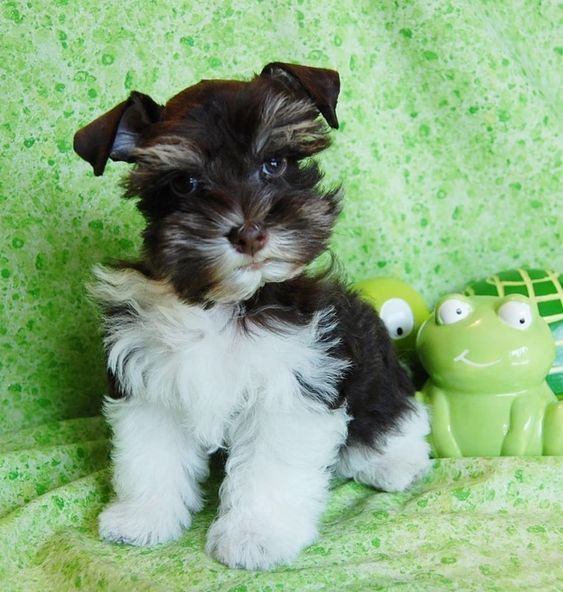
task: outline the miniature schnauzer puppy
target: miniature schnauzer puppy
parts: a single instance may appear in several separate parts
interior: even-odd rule
[[[100,514],[100,535],[108,541],[146,546],[177,539],[203,505],[200,485],[208,475],[208,456],[221,448],[228,453],[218,515],[208,533],[207,552],[228,566],[262,570],[290,561],[317,537],[317,524],[325,505],[331,475],[352,479],[385,491],[402,491],[428,468],[428,414],[414,399],[410,378],[397,359],[385,328],[375,311],[337,281],[307,272],[305,267],[326,249],[341,206],[339,190],[322,190],[320,170],[312,156],[329,146],[328,127],[337,128],[336,106],[340,83],[337,71],[282,63],[271,63],[250,81],[203,81],[181,92],[163,106],[138,92],[76,133],[74,149],[101,176],[109,159],[135,163],[125,183],[125,196],[136,199],[146,222],[141,261],[96,269],[97,282],[92,289],[103,310],[110,393],[103,410],[113,430],[114,487],[118,498]]]

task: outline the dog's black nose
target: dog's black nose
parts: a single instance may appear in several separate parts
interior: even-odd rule
[[[267,238],[266,233],[262,225],[252,222],[254,223],[248,223],[239,228],[233,228],[228,235],[229,240],[237,251],[253,256],[264,247]]]

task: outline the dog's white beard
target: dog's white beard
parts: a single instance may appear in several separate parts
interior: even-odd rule
[[[233,271],[212,288],[207,296],[212,300],[221,303],[231,303],[240,302],[248,299],[260,288],[265,284],[269,282],[280,282],[285,281],[296,275],[302,270],[302,266],[297,266],[284,262],[273,261],[265,263],[260,269],[252,269],[249,267],[240,268]]]
[[[302,271],[304,266],[286,259],[287,250],[283,240],[279,236],[270,238],[269,243],[266,248],[261,251],[258,257],[254,260],[233,250],[230,245],[219,243],[213,246],[215,258],[216,282],[207,295],[209,299],[219,303],[237,303],[248,299],[260,288],[265,284],[271,282],[276,283],[286,281],[297,275]],[[212,250],[208,249],[208,253]]]
[[[211,300],[221,303],[233,303],[243,301],[249,299],[264,283],[261,272],[257,271],[241,269],[234,271],[228,276],[213,286],[213,288],[208,292],[207,297]]]

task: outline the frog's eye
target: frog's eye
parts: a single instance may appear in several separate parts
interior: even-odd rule
[[[498,316],[509,326],[517,329],[524,330],[530,326],[532,322],[532,314],[530,306],[524,302],[514,301],[510,301],[501,305],[498,311]]]
[[[412,331],[414,327],[414,317],[410,306],[405,300],[398,298],[391,298],[382,305],[380,312],[380,316],[384,323],[392,339],[397,340],[407,337]]]
[[[447,325],[455,323],[464,319],[473,311],[470,304],[462,300],[454,298],[450,298],[441,304],[437,312],[437,320],[440,324]]]

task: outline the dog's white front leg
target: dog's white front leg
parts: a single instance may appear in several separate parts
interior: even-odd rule
[[[105,414],[113,430],[114,486],[118,499],[106,508],[99,517],[100,535],[106,540],[137,545],[149,545],[173,540],[180,536],[182,529],[191,526],[191,512],[198,511],[202,505],[198,482],[207,477],[208,467],[207,456],[191,439],[182,425],[178,411],[140,401],[123,399],[106,403]]]
[[[277,411],[256,405],[246,409],[232,426],[230,454],[226,467],[226,477],[220,491],[221,503],[218,517],[208,533],[207,552],[229,566],[250,569],[268,569],[278,564],[291,562],[303,548],[312,543],[317,534],[317,523],[325,505],[330,477],[329,468],[335,463],[339,448],[346,438],[348,417],[343,409],[331,411],[321,404],[316,407],[305,401],[299,401],[291,410]]]

